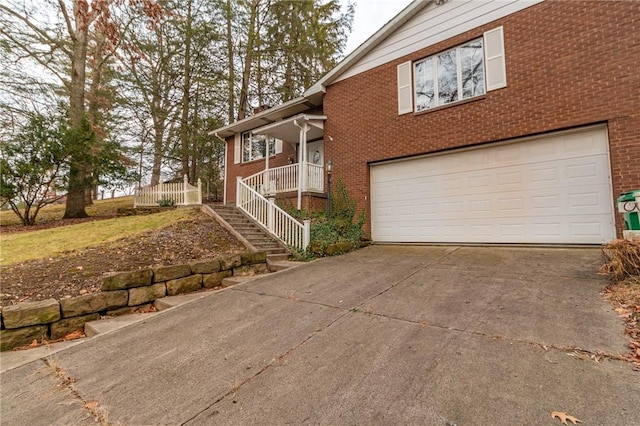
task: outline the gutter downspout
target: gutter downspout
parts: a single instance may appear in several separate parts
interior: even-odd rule
[[[223,196],[223,205],[227,205],[227,192],[226,188],[227,182],[227,168],[228,170],[227,163],[227,141],[219,136],[217,132],[214,132],[214,136],[216,137],[224,143],[224,175]]]

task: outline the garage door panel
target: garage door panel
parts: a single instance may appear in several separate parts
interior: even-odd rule
[[[472,150],[375,166],[371,166],[372,232],[374,240],[394,242],[439,242],[580,243],[590,244],[608,241],[615,236],[607,144],[605,129],[600,128],[535,140],[517,142]]]

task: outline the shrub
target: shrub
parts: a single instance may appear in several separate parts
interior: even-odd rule
[[[326,213],[318,215],[306,213],[300,213],[296,216],[311,218],[312,222],[311,227],[310,244],[306,251],[289,248],[292,255],[296,260],[307,261],[319,257],[342,254],[351,250],[362,247],[366,242],[362,228],[366,219],[366,213],[362,210],[356,220],[357,204],[349,195],[343,182],[338,180],[335,191],[330,195],[332,203],[331,218],[327,220]]]
[[[171,207],[175,206],[176,202],[174,199],[165,198],[161,198],[163,199],[158,200],[158,203],[159,207]]]

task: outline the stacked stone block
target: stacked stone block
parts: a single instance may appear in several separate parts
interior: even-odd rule
[[[148,306],[156,300],[164,297],[192,292],[204,288],[209,289],[221,286],[224,278],[234,276],[245,276],[267,272],[266,253],[258,252],[225,256],[178,265],[158,267],[134,271],[114,273],[102,279],[100,292],[62,300],[48,299],[43,301],[29,302],[4,307],[0,311],[0,350],[5,351],[15,347],[27,345],[36,340],[55,340],[82,328],[86,322],[97,320],[103,315],[112,316],[131,313],[138,309]]]

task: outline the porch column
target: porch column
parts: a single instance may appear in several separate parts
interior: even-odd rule
[[[268,172],[269,168],[270,147],[269,144],[269,134],[265,134],[265,173],[262,175],[263,179],[262,186],[267,189],[267,193],[271,192],[270,183],[271,185],[270,173]]]
[[[299,154],[299,160],[298,183],[298,192],[297,209],[301,211],[301,202],[302,192],[303,186],[306,186],[306,148],[306,139],[308,127],[308,124],[305,122],[302,126],[298,124],[297,120],[294,120],[294,124],[300,129],[300,134],[299,141],[300,145]]]

